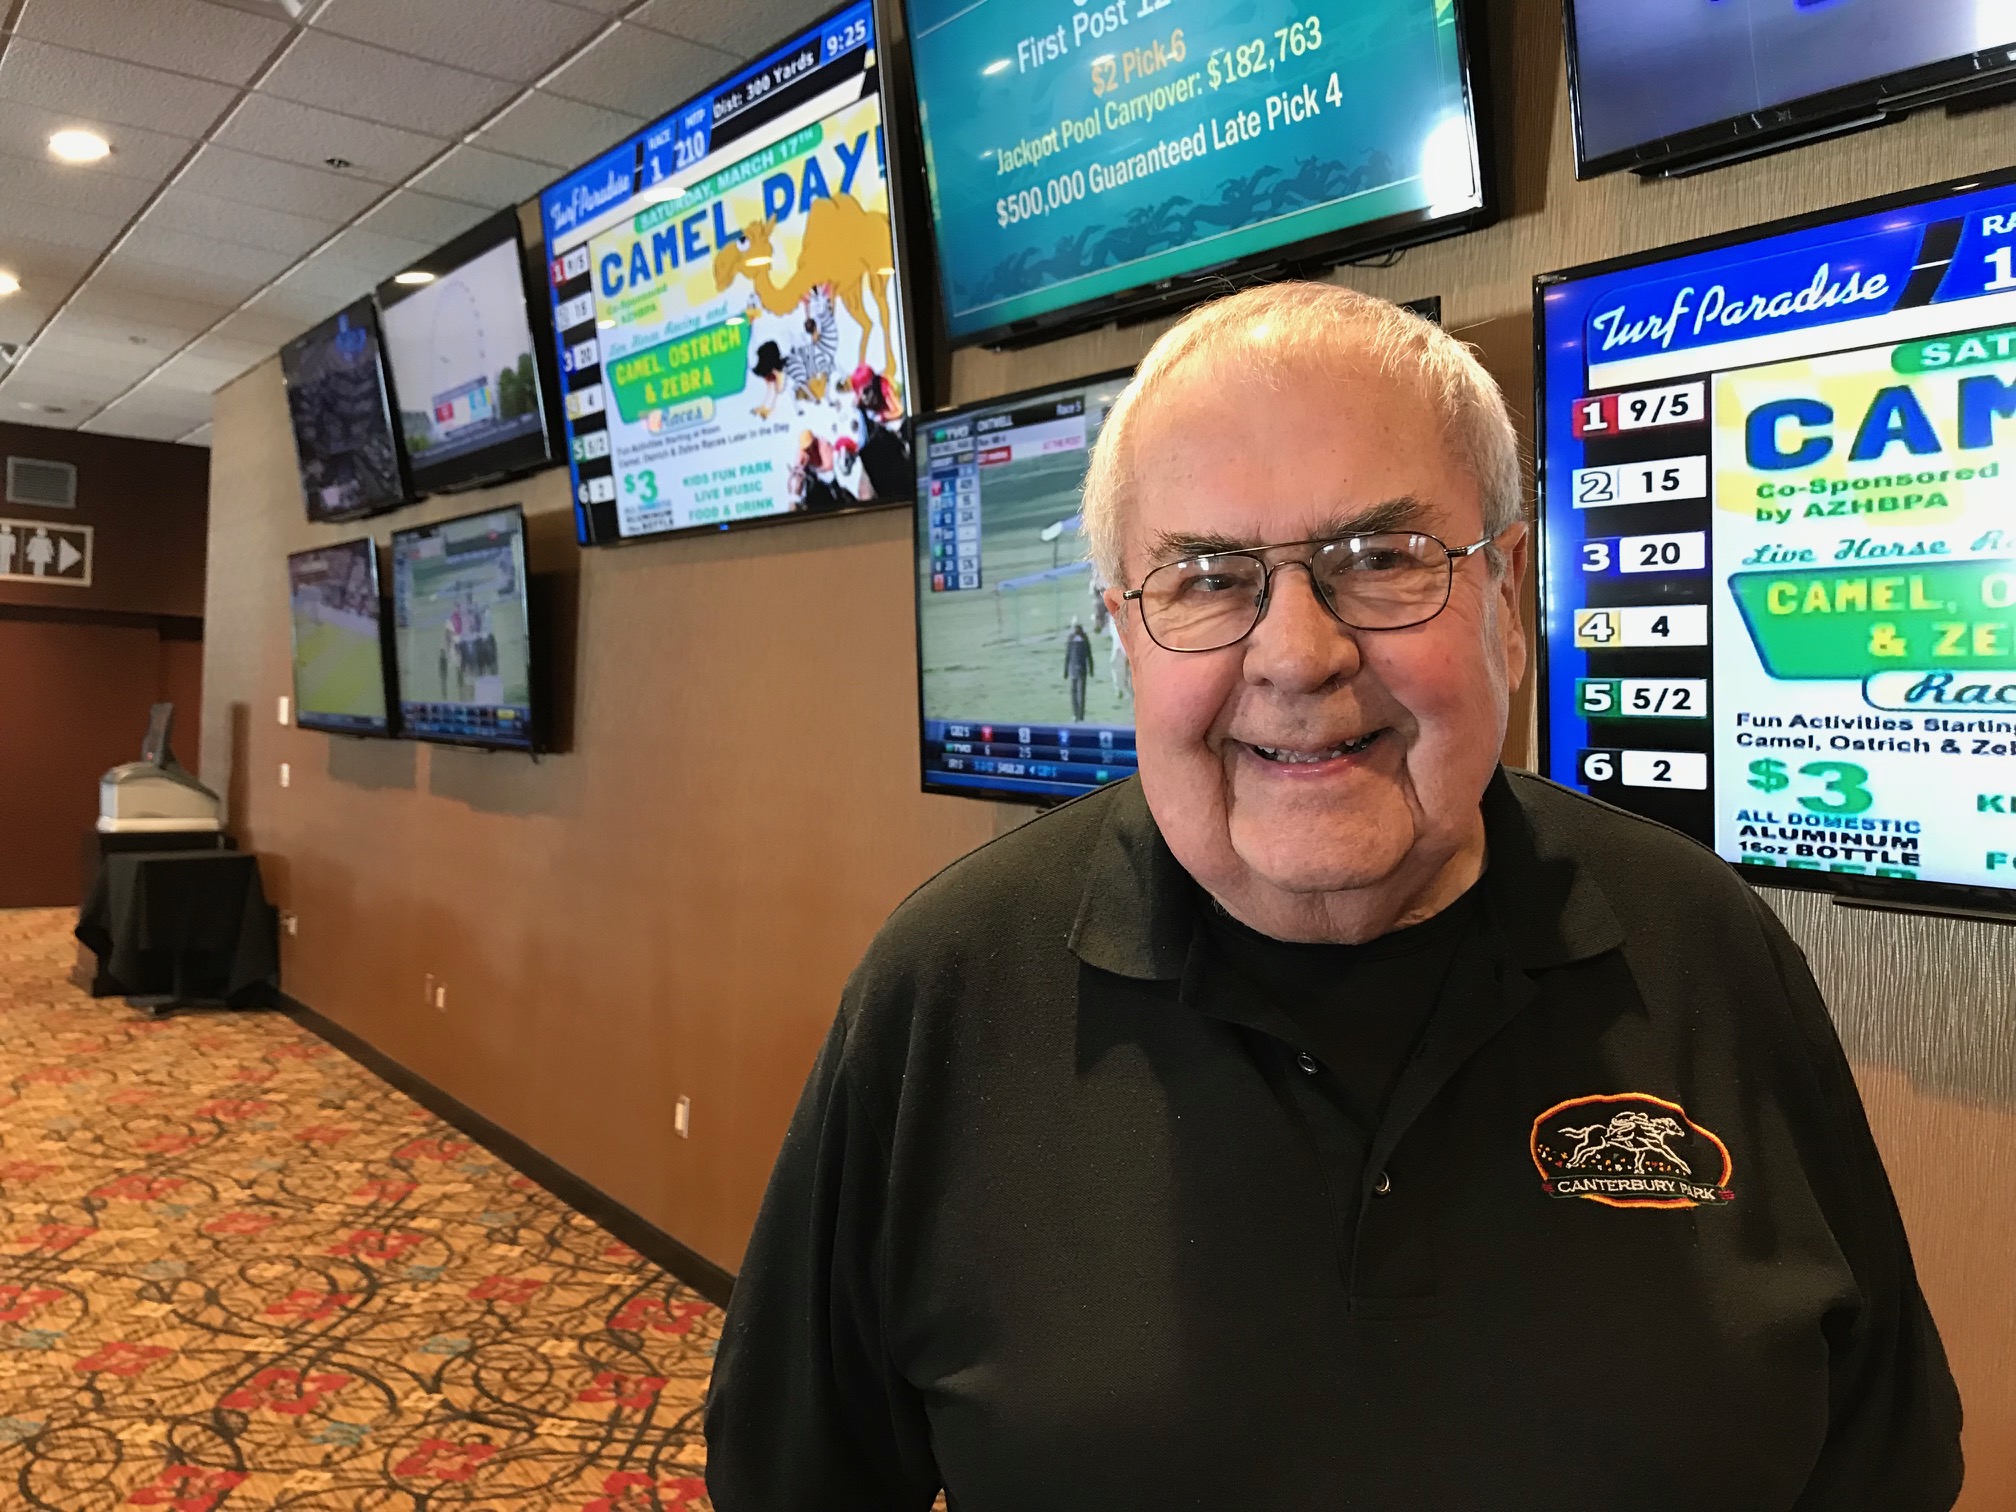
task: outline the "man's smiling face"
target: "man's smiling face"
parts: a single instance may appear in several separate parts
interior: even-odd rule
[[[1526,650],[1517,602],[1526,549],[1523,525],[1499,536],[1508,570],[1494,578],[1482,553],[1457,562],[1447,608],[1428,622],[1401,630],[1355,631],[1329,614],[1301,566],[1279,569],[1264,618],[1245,640],[1215,652],[1170,653],[1143,632],[1138,603],[1120,604],[1135,687],[1141,781],[1159,827],[1183,867],[1245,922],[1284,938],[1363,937],[1440,908],[1473,879],[1482,855],[1481,795],[1494,770]],[[1307,364],[1274,382],[1226,375],[1199,361],[1175,372],[1135,414],[1129,439],[1131,475],[1125,524],[1127,586],[1136,587],[1152,567],[1208,549],[1262,546],[1370,530],[1419,530],[1464,547],[1484,534],[1480,487],[1448,445],[1439,415],[1411,381],[1364,364]]]

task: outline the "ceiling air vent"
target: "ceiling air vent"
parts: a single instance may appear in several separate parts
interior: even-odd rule
[[[19,457],[8,457],[6,465],[6,499],[9,504],[22,504],[45,508],[75,508],[77,469],[73,464]]]

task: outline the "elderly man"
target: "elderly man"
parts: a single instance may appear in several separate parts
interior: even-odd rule
[[[1958,1402],[1851,1076],[1802,956],[1771,913],[1715,856],[1671,832],[1496,764],[1527,648],[1518,606],[1527,549],[1514,436],[1497,389],[1460,344],[1379,300],[1310,283],[1248,291],[1195,312],[1157,342],[1105,426],[1087,483],[1086,522],[1135,675],[1141,775],[1035,821],[949,868],[897,910],[852,980],[782,1151],[729,1315],[707,1419],[717,1512],[911,1512],[944,1488],[956,1512],[1107,1512],[1185,1507],[1258,1512],[1934,1512],[1959,1488]]]

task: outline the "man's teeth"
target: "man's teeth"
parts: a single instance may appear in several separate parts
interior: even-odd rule
[[[1266,760],[1284,764],[1311,764],[1360,752],[1369,746],[1376,738],[1379,732],[1375,731],[1366,736],[1319,751],[1296,751],[1283,748],[1271,748],[1257,745],[1252,748]]]

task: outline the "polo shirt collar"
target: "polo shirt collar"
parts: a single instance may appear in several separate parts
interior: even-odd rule
[[[1165,844],[1136,777],[1107,790],[1112,800],[1094,847],[1068,946],[1087,966],[1139,980],[1180,980],[1184,976],[1196,920],[1194,884]],[[1529,970],[1593,957],[1623,944],[1623,930],[1600,886],[1573,856],[1566,836],[1552,830],[1525,804],[1501,767],[1494,775],[1482,799],[1489,860],[1483,881],[1486,905],[1512,964]]]

